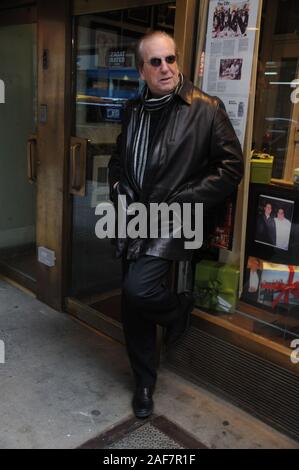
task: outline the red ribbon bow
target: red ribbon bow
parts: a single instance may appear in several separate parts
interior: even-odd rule
[[[289,272],[290,270],[287,285],[281,282],[277,282],[269,283],[265,282],[261,283],[261,288],[268,289],[276,291],[280,291],[279,295],[275,299],[272,304],[272,307],[275,308],[284,296],[284,303],[287,304],[289,303],[289,297],[290,291],[293,296],[299,299],[299,282],[294,282],[295,271],[294,266],[288,265]]]

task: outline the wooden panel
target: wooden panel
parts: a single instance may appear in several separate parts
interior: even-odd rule
[[[36,1],[34,0],[1,0],[0,11],[3,9],[8,9],[25,6],[29,6],[36,5]]]
[[[0,268],[1,274],[0,279],[4,279],[8,282],[17,284],[17,285],[19,289],[21,285],[26,291],[33,293],[37,292],[36,291],[36,282],[30,277],[18,270],[1,261],[0,262]]]
[[[40,164],[38,168],[37,183],[37,246],[43,246],[55,251],[56,263],[54,267],[47,267],[39,262],[39,268],[37,294],[39,299],[57,309],[61,309],[65,279],[63,254],[64,242],[64,216],[68,199],[68,161],[70,130],[70,94],[71,82],[70,77],[71,14],[70,1],[50,0],[38,0],[38,116],[41,105],[46,105],[46,122],[38,122],[38,136],[37,147]],[[45,50],[48,51],[48,66],[43,65],[43,55]],[[42,118],[45,119],[45,111]]]
[[[197,36],[197,40],[195,62],[195,68],[193,80],[194,80],[194,84],[200,88],[202,87],[202,63],[201,65],[202,59],[202,54],[204,54],[205,48],[207,23],[208,19],[208,14],[209,4],[208,0],[201,0],[198,14],[197,29],[198,29]]]
[[[117,10],[122,9],[139,7],[143,7],[149,5],[161,4],[165,3],[169,3],[170,0],[112,0],[108,3],[107,0],[74,0],[73,5],[73,14],[76,15],[88,14],[100,12]]]
[[[234,325],[227,320],[202,311],[196,308],[193,312],[192,319],[192,324],[195,326],[228,342],[244,349],[249,352],[251,352],[292,372],[299,376],[299,369],[297,364],[293,364],[290,359],[291,350],[286,347],[261,336]]]
[[[177,0],[176,4],[175,27],[174,36],[179,52],[180,58],[179,63],[181,71],[188,77],[191,78],[191,71],[194,47],[195,27],[194,29],[195,23],[194,19],[197,8],[197,0]]]
[[[75,299],[71,298],[66,298],[66,308],[67,312],[71,314],[79,320],[85,324],[102,333],[124,344],[125,342],[121,323],[106,315],[88,306],[83,304]]]
[[[252,145],[254,114],[257,73],[258,56],[258,52],[260,37],[262,6],[262,1],[260,1],[259,6],[257,22],[257,29],[253,54],[252,66],[248,105],[248,112],[247,117],[243,151],[244,159],[244,177],[238,191],[233,247],[232,252],[221,250],[220,261],[230,264],[240,263],[240,280],[239,289],[241,294],[243,283],[243,268],[245,260],[245,250],[247,234],[247,222],[248,200],[250,177],[250,156]]]
[[[26,24],[35,23],[37,19],[36,10],[36,5],[30,5],[32,6],[22,8],[14,9],[0,10],[0,25],[5,25]]]

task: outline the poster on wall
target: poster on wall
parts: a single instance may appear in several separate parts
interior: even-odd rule
[[[219,97],[223,102],[243,148],[245,134],[251,75],[259,5],[259,0],[250,0],[246,1],[234,0],[219,1],[211,0],[209,4],[208,21],[203,81],[203,91],[211,95]]]

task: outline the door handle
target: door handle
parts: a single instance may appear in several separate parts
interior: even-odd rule
[[[88,139],[82,139],[75,137],[71,137],[70,156],[70,193],[81,196],[85,196],[86,190],[86,169],[87,153],[87,149]]]
[[[37,179],[37,175],[36,166],[38,162],[37,163],[36,156],[36,152],[37,136],[35,135],[30,135],[27,141],[27,173],[28,179],[30,184],[36,183]]]

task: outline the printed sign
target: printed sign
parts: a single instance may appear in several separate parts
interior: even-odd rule
[[[256,34],[259,0],[237,1],[225,1],[211,0],[209,6],[208,21],[203,82],[203,91],[218,97],[223,101],[236,133],[243,147],[246,126],[247,112],[255,38]]]

